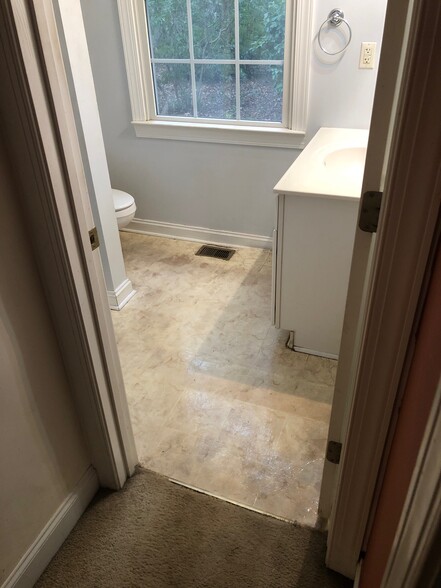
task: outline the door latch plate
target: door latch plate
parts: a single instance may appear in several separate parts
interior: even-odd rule
[[[97,229],[98,228],[94,227],[89,231],[89,237],[92,250],[93,251],[99,247],[100,243],[99,244],[99,239]]]
[[[329,441],[328,444],[326,454],[326,459],[332,463],[336,464],[340,464],[340,459],[342,447],[342,443],[333,441]]]
[[[359,228],[363,231],[373,233],[377,231],[382,198],[383,193],[378,191],[368,191],[363,194],[361,210],[359,221]]]

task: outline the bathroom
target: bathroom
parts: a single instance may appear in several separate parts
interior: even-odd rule
[[[220,243],[237,249],[230,262],[208,259],[207,266],[230,281],[226,267],[247,269],[232,281],[233,289],[225,289],[227,299],[221,313],[240,295],[246,302],[253,293],[249,281],[262,280],[263,297],[261,319],[265,331],[262,336],[275,338],[282,364],[287,361],[293,374],[306,367],[306,355],[285,349],[286,333],[277,331],[271,326],[271,266],[270,253],[274,226],[276,198],[272,190],[302,150],[297,148],[137,137],[130,122],[133,118],[129,94],[117,2],[108,0],[81,3],[111,184],[134,196],[137,208],[132,226],[138,233],[121,232],[127,275],[121,280],[110,266],[105,278],[114,283],[113,315],[118,343],[123,339],[137,348],[136,336],[149,331],[146,324],[129,335],[123,326],[136,303],[135,321],[157,302],[149,297],[149,282],[139,282],[146,264],[153,269],[153,283],[168,264],[160,261],[168,256],[190,258],[202,243]],[[335,57],[325,55],[317,45],[316,33],[336,5],[329,2],[312,1],[311,40],[306,126],[302,144],[306,146],[321,127],[363,129],[369,127],[386,4],[385,0],[365,4],[357,0],[339,5],[351,27],[352,37],[347,49]],[[309,357],[308,384],[318,385],[322,395],[317,402],[311,397],[309,420],[315,425],[312,444],[316,443],[323,455],[313,454],[318,468],[311,474],[314,484],[306,484],[299,509],[292,508],[293,494],[274,493],[273,500],[266,499],[258,464],[251,474],[254,485],[249,498],[242,491],[242,483],[237,484],[241,464],[235,456],[202,444],[199,449],[207,462],[215,452],[214,465],[227,473],[211,484],[178,470],[169,444],[177,448],[177,454],[192,453],[184,444],[159,438],[159,421],[142,440],[137,422],[133,422],[141,465],[153,464],[153,454],[147,460],[147,446],[157,445],[156,463],[165,464],[162,473],[187,484],[229,500],[291,520],[315,524],[320,483],[316,478],[322,467],[336,366],[334,359]],[[199,354],[193,368],[208,390],[221,379],[236,403],[241,392],[249,394],[250,370],[224,371],[218,357],[212,372],[204,373],[203,355]],[[152,406],[147,381],[160,373],[153,360],[144,371],[142,358],[128,358],[120,348],[122,364],[130,404],[140,388],[145,407]],[[278,371],[270,383],[256,386],[254,392],[260,399],[256,404],[246,403],[244,426],[258,414],[260,406],[277,413],[268,398],[290,396],[287,372],[280,395],[277,388]],[[361,42],[377,42],[374,69],[359,69]],[[203,319],[208,325],[221,292],[203,292],[204,277],[198,285],[200,299],[209,299]],[[349,39],[343,27],[340,32],[328,31],[337,49]],[[164,280],[184,293],[174,267]],[[164,316],[166,336],[173,338],[172,317],[163,314],[164,308],[155,316]],[[174,405],[157,408],[161,419],[167,419]],[[166,362],[170,388],[174,385],[170,365],[174,364],[172,355]],[[102,207],[109,207],[109,202],[93,204],[95,214],[100,216]],[[203,337],[195,351],[209,347],[212,342]],[[216,406],[202,403],[202,409],[217,414]],[[270,467],[265,470],[276,478],[281,471]],[[311,377],[318,373],[322,381],[311,383]],[[191,428],[191,410],[182,413],[188,420]],[[111,267],[113,252],[107,247],[108,259]],[[228,462],[234,463],[229,475],[225,468]],[[314,409],[326,416],[315,419]],[[254,416],[247,409],[257,406]],[[270,460],[272,455],[266,454],[261,460]],[[256,430],[262,424],[256,416]],[[118,250],[113,256],[121,263]],[[212,335],[218,321],[213,319]],[[284,471],[292,472],[288,463]],[[210,426],[217,419],[211,416]],[[187,369],[186,378],[193,374]],[[239,344],[247,347],[245,339]]]

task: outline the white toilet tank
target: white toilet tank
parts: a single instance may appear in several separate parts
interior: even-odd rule
[[[128,225],[134,217],[136,210],[136,204],[134,199],[131,195],[126,192],[122,191],[118,189],[112,189],[112,193],[114,205],[115,213],[117,220],[118,226],[118,230]]]

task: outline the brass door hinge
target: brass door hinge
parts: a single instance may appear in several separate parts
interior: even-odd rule
[[[366,191],[362,197],[362,203],[359,221],[359,227],[362,231],[373,233],[377,231],[383,193],[378,191]]]
[[[100,243],[99,244],[99,239],[97,229],[98,228],[94,227],[89,231],[89,237],[92,250],[93,251],[99,247]]]

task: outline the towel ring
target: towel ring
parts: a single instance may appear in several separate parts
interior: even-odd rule
[[[348,22],[344,17],[344,12],[339,9],[333,9],[329,14],[327,18],[320,27],[317,38],[320,49],[325,53],[329,55],[337,55],[341,53],[346,50],[350,43],[352,38],[352,31],[350,26]],[[325,25],[329,23],[331,25],[335,27],[339,27],[342,22],[346,24],[348,29],[349,35],[347,42],[344,47],[340,50],[335,52],[330,52],[324,48],[321,42],[321,34]]]

